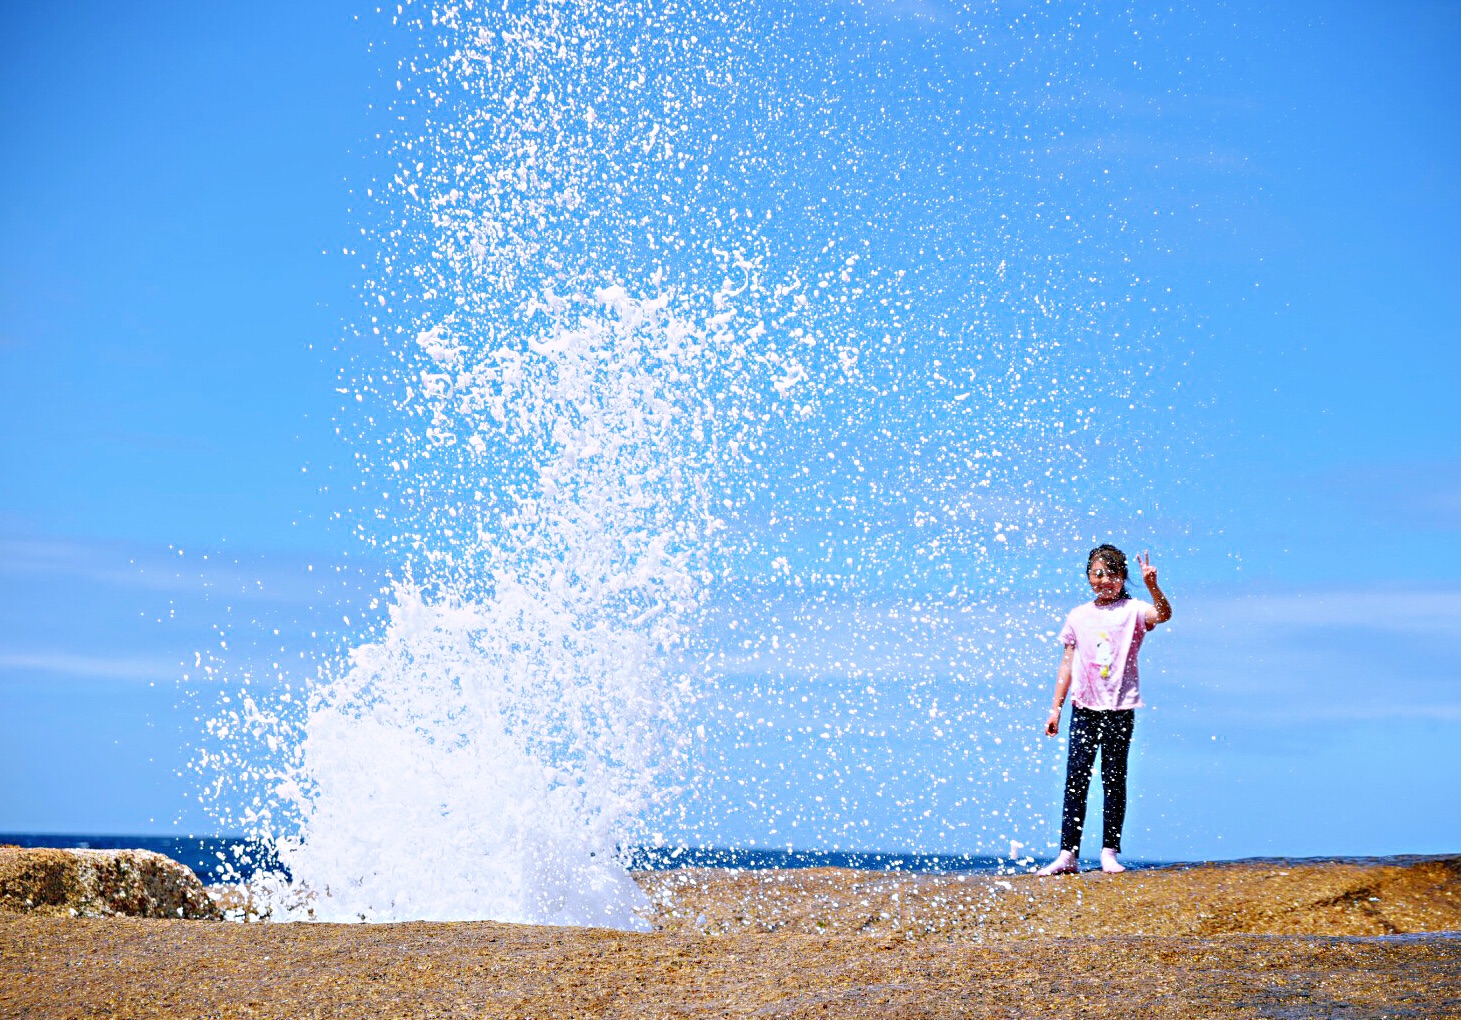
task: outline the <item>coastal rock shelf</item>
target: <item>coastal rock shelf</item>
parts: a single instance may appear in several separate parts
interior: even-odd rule
[[[891,1017],[895,1018],[1120,1017],[1461,1017],[1461,859],[1438,858],[1369,863],[1257,862],[1039,880],[1026,876],[927,875],[821,870],[768,872],[684,871],[636,875],[656,900],[663,930],[648,934],[479,922],[378,925],[199,923],[175,920],[0,915],[0,1015],[259,1018],[360,1017]]]
[[[219,919],[222,915],[192,870],[161,854],[144,850],[106,850],[0,847],[0,912],[88,918],[123,916],[151,918]]]
[[[971,940],[1057,936],[1276,934],[1368,936],[1461,930],[1461,856],[1372,862],[1244,862],[1167,867],[1108,876],[1098,872],[1056,877],[864,872],[833,868],[769,871],[702,869],[641,873],[638,879],[657,907],[655,926],[667,931],[718,934],[751,931]]]

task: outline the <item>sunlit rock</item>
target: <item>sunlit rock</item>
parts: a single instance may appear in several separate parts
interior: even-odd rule
[[[143,850],[107,850],[4,847],[0,847],[0,910],[51,916],[94,917],[121,916],[161,918],[217,919],[222,916],[195,874],[188,868],[159,853]]]

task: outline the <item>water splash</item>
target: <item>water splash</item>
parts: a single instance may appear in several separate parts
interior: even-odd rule
[[[990,852],[1048,827],[1029,790],[1051,764],[1023,721],[1052,613],[1051,564],[1141,478],[1123,416],[1149,366],[1129,327],[1129,283],[1061,208],[1059,189],[1036,171],[1030,131],[1064,134],[1043,89],[1064,85],[1051,35],[1070,46],[1080,13],[961,19],[950,36],[989,76],[941,69],[939,43],[917,42],[932,64],[909,71],[881,58],[879,10],[858,8],[837,22],[735,2],[584,4],[541,0],[497,8],[403,5],[392,41],[405,47],[397,98],[388,104],[390,172],[367,189],[366,318],[339,371],[358,472],[356,535],[394,568],[383,625],[315,683],[305,704],[245,704],[216,721],[212,771],[249,771],[262,795],[235,817],[277,849],[292,878],[264,889],[278,915],[345,919],[470,918],[638,926],[643,899],[622,868],[626,848],[661,839],[925,852]],[[930,75],[965,89],[956,101],[929,87]]]
[[[666,312],[667,299],[634,300],[621,288],[601,288],[588,303],[546,294],[524,306],[526,319],[542,314],[547,325],[518,344],[480,344],[455,332],[456,318],[421,331],[415,341],[432,365],[420,373],[420,402],[436,443],[484,455],[489,439],[522,460],[519,470],[485,516],[462,507],[442,536],[453,555],[428,560],[434,591],[409,583],[396,584],[384,637],[354,650],[348,670],[318,690],[304,725],[297,771],[305,782],[286,791],[297,800],[302,832],[279,851],[297,886],[314,891],[308,910],[323,918],[479,917],[542,922],[635,926],[644,899],[619,862],[619,850],[636,842],[647,813],[676,790],[665,778],[683,774],[683,737],[677,723],[690,689],[664,667],[708,581],[705,548],[721,524],[711,512],[707,467],[719,458],[715,430],[692,384],[702,366],[715,359],[696,327]]]

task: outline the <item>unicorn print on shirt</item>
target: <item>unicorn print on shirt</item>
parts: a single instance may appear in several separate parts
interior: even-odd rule
[[[1115,649],[1108,632],[1100,631],[1097,636],[1091,659],[1091,666],[1099,671],[1099,676],[1104,679],[1110,676],[1115,657]]]

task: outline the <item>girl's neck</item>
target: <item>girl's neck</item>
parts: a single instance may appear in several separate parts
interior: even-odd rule
[[[1109,598],[1105,598],[1101,596],[1095,596],[1094,600],[1094,604],[1101,607],[1110,606],[1120,602],[1129,597],[1124,593],[1122,593]]]

